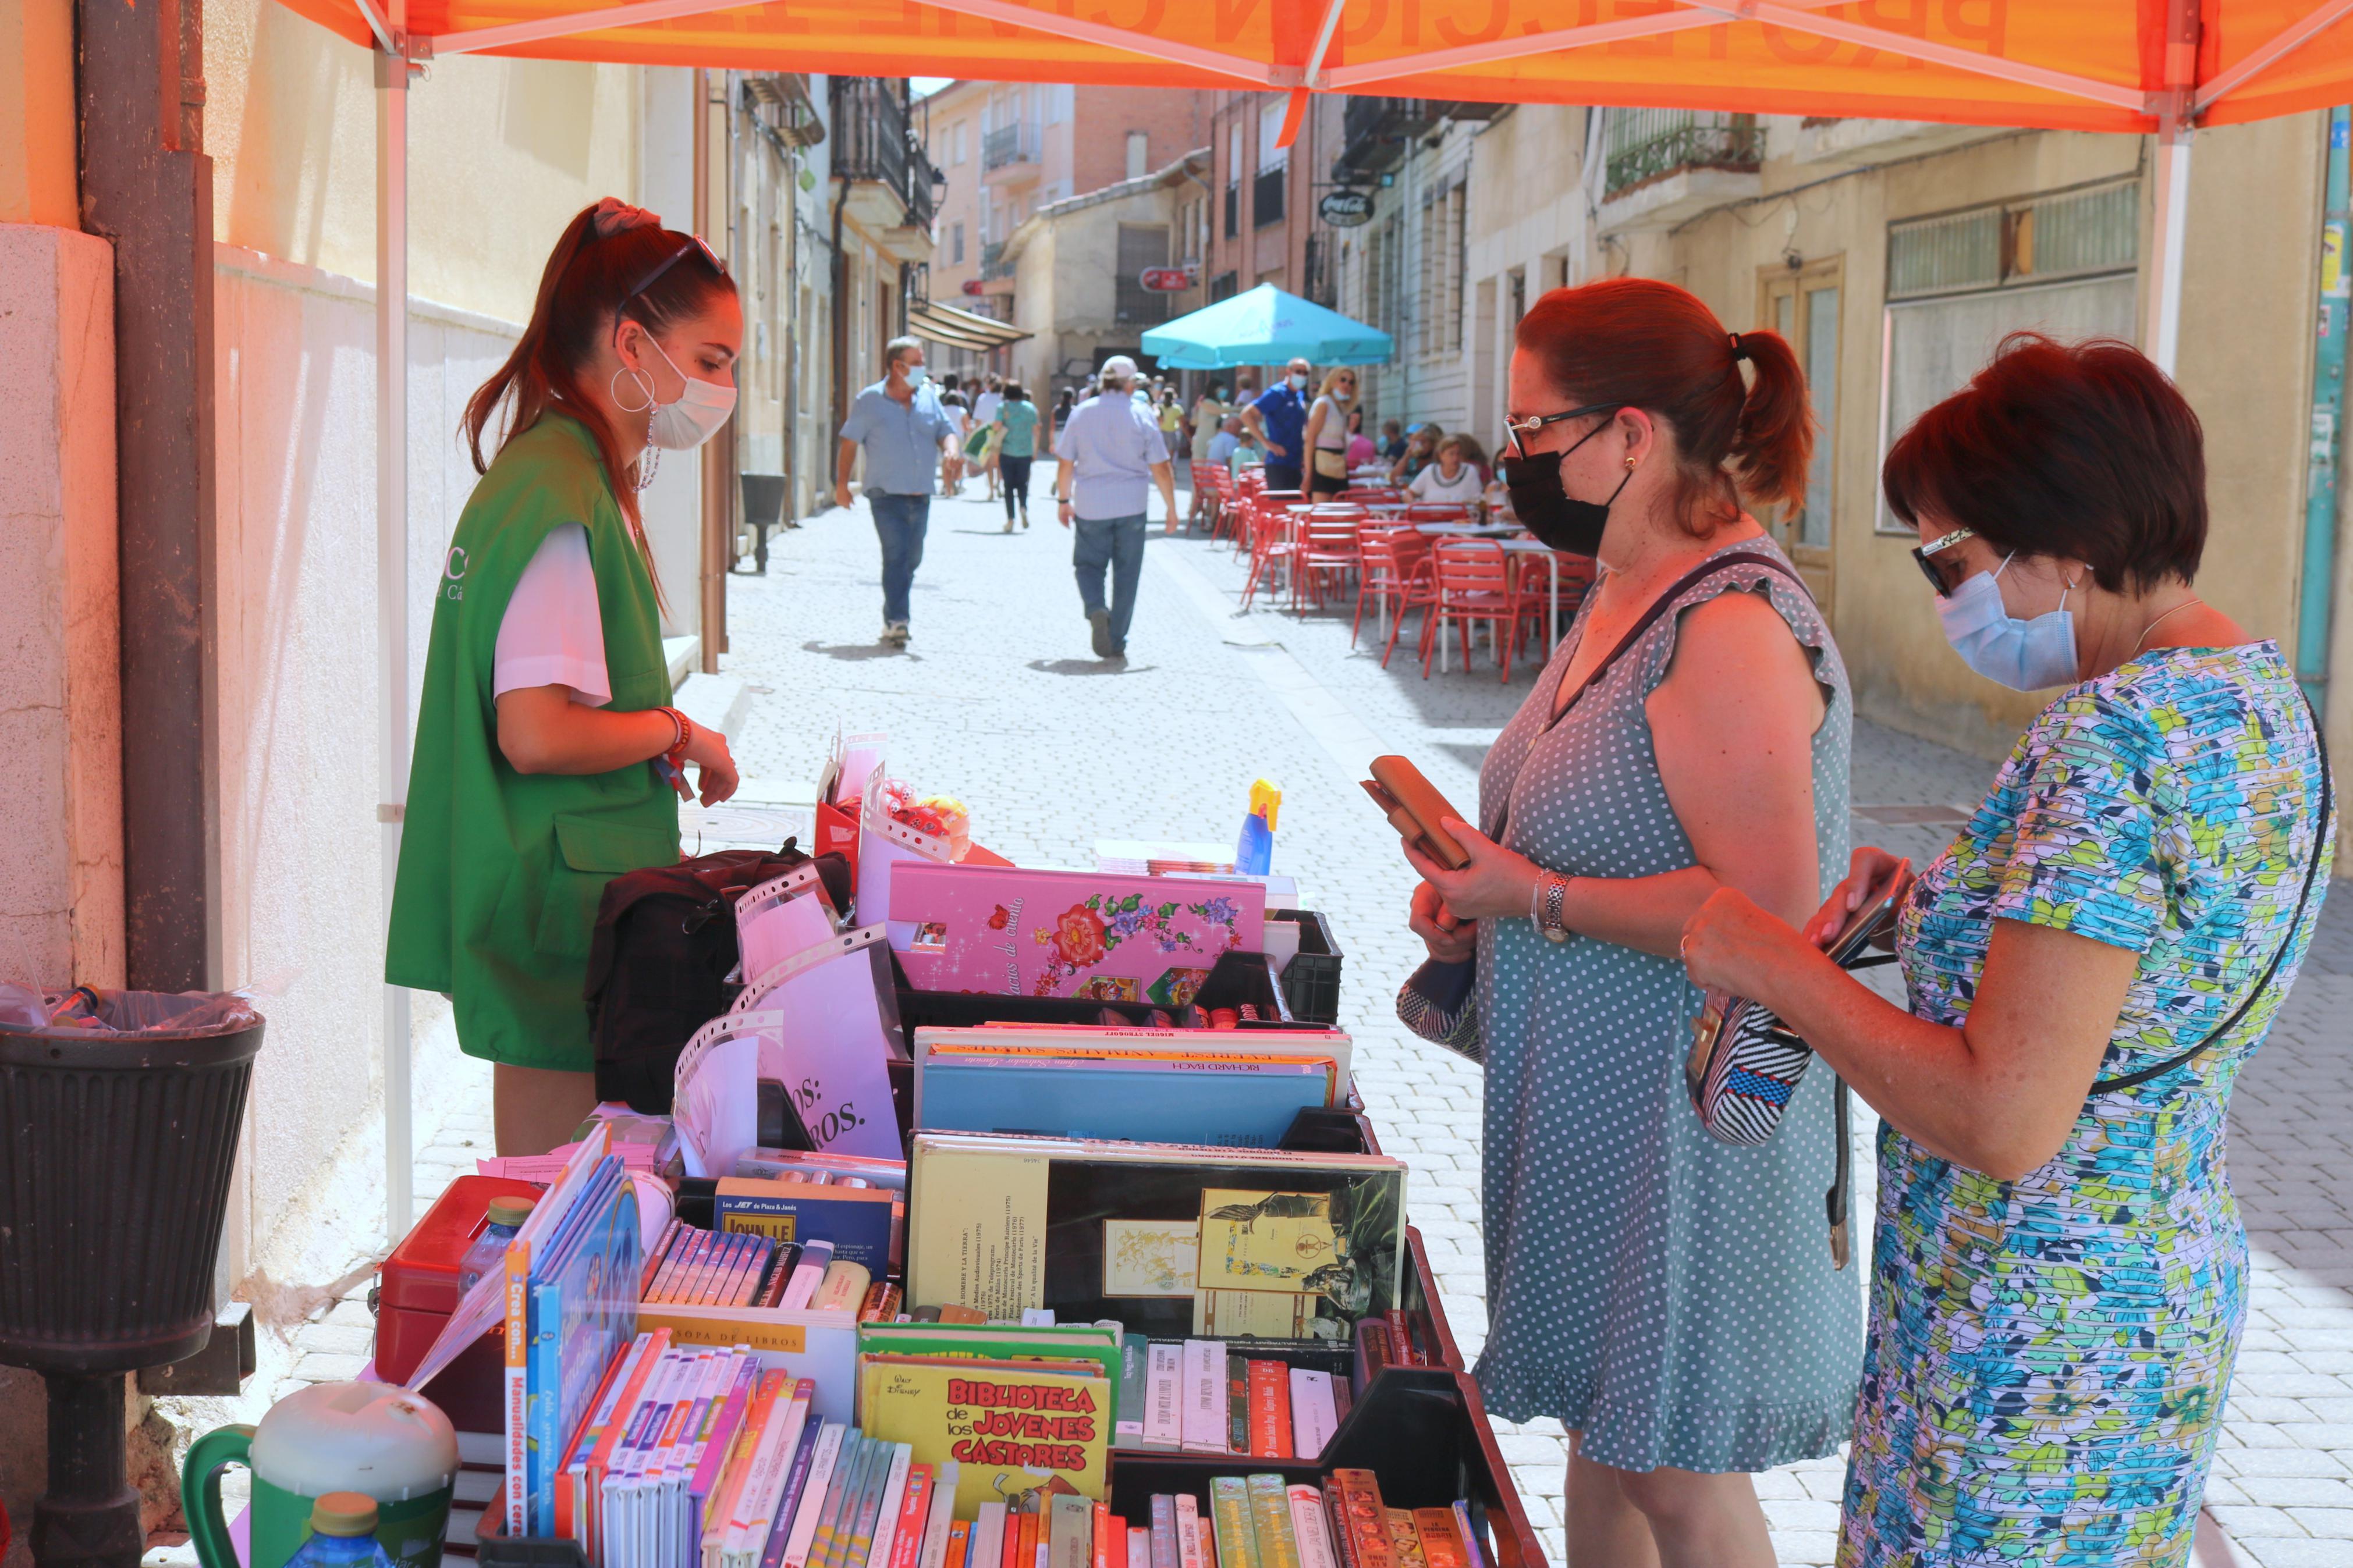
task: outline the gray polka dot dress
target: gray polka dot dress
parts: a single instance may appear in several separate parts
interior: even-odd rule
[[[1749,1472],[1832,1452],[1849,1433],[1860,1366],[1862,1304],[1858,1272],[1831,1268],[1823,1203],[1834,1172],[1830,1073],[1810,1071],[1775,1138],[1760,1148],[1736,1148],[1709,1140],[1689,1105],[1682,1070],[1701,995],[1675,961],[1581,937],[1549,943],[1526,919],[1482,921],[1478,989],[1485,1047],[1483,1194],[1490,1333],[1475,1371],[1491,1411],[1514,1422],[1549,1415],[1582,1435],[1585,1456],[1616,1468]],[[1643,700],[1667,672],[1682,611],[1727,590],[1764,592],[1810,654],[1829,710],[1810,748],[1823,892],[1843,874],[1848,852],[1852,697],[1830,628],[1803,591],[1783,575],[1751,563],[1694,585],[1549,729],[1552,704],[1588,617],[1583,614],[1485,761],[1481,778],[1481,826],[1539,865],[1574,876],[1634,879],[1690,866],[1694,856],[1659,777]],[[1754,537],[1716,552],[1779,552]]]

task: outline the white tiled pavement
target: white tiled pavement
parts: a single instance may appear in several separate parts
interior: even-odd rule
[[[1233,610],[1242,574],[1221,545],[1154,536],[1125,669],[1093,660],[1069,568],[1069,540],[1041,505],[1028,533],[1004,534],[1001,512],[971,500],[934,502],[927,555],[913,596],[913,639],[903,652],[881,649],[878,553],[866,512],[829,512],[776,540],[766,579],[732,578],[728,669],[758,693],[734,750],[746,775],[776,791],[813,782],[835,728],[887,730],[892,773],[972,804],[975,838],[1030,864],[1083,865],[1097,837],[1227,839],[1238,827],[1251,779],[1263,773],[1284,787],[1276,867],[1300,878],[1304,902],[1327,913],[1345,953],[1344,1021],[1359,1040],[1359,1079],[1387,1147],[1412,1163],[1409,1201],[1465,1353],[1475,1355],[1485,1326],[1477,1183],[1481,1079],[1473,1069],[1399,1029],[1388,1001],[1419,953],[1402,923],[1411,876],[1355,781],[1379,751],[1410,753],[1452,800],[1472,803],[1479,756],[1530,687],[1531,666],[1504,685],[1490,668],[1423,680],[1403,645],[1387,672],[1362,645],[1351,654],[1345,618]],[[2233,1116],[2233,1172],[2255,1252],[2250,1324],[2209,1504],[2237,1543],[2201,1542],[2200,1561],[2287,1568],[2353,1565],[2353,901],[2340,899],[2272,1042],[2245,1073]],[[1854,794],[1859,804],[1973,803],[1991,770],[1982,762],[1868,724],[1858,726]],[[1758,1478],[1783,1563],[1829,1563],[1841,1468],[1831,1458]],[[1556,1422],[1498,1426],[1503,1447],[1548,1552],[1559,1561],[1564,1439]],[[362,1348],[364,1306],[346,1300],[294,1336],[292,1379],[347,1375]],[[490,1144],[486,1116],[460,1110],[419,1159],[418,1191],[427,1196]],[[1858,832],[1924,858],[1942,844],[1937,829],[1858,826]]]

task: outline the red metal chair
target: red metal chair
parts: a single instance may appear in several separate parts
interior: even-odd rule
[[[1400,520],[1409,523],[1436,522],[1466,522],[1474,521],[1473,509],[1465,503],[1452,502],[1415,502],[1408,504]]]
[[[1261,584],[1271,589],[1278,574],[1291,574],[1300,551],[1295,534],[1293,508],[1306,504],[1296,491],[1261,491],[1249,510],[1248,544],[1252,561],[1241,601],[1242,609],[1249,609]]]
[[[1405,499],[1403,492],[1392,487],[1379,486],[1354,486],[1340,492],[1338,499],[1341,502],[1364,503],[1396,503]]]
[[[1412,608],[1426,608],[1435,602],[1434,578],[1419,535],[1368,527],[1359,532],[1359,578],[1350,646],[1355,647],[1367,598],[1373,602],[1379,616],[1390,622],[1381,663],[1385,668],[1406,615]]]
[[[1440,638],[1451,626],[1459,631],[1465,671],[1472,668],[1472,622],[1487,621],[1504,681],[1507,683],[1521,608],[1506,553],[1493,541],[1444,540],[1433,552],[1437,601],[1425,619],[1421,636],[1425,680]]]
[[[1344,591],[1346,577],[1359,569],[1358,533],[1367,515],[1361,507],[1324,504],[1308,508],[1298,514],[1298,549],[1292,583],[1294,610],[1299,608],[1303,592],[1314,608],[1323,607],[1324,584],[1331,583],[1336,595]]]

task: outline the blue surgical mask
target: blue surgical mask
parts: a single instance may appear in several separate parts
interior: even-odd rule
[[[2009,616],[1996,581],[2014,558],[2014,552],[1993,573],[1973,574],[1936,605],[1945,637],[1968,665],[1978,674],[2001,685],[2027,691],[2074,684],[2078,678],[2078,658],[2072,615],[2065,607],[2066,593],[2063,589],[2060,608],[2028,620]]]

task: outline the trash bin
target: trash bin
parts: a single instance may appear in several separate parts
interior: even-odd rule
[[[783,514],[786,486],[786,476],[779,474],[742,473],[740,479],[744,521],[754,530],[754,574],[765,575],[768,566],[768,531],[785,525]]]
[[[84,994],[90,1027],[0,1028],[0,1361],[47,1373],[111,1373],[175,1363],[203,1348],[213,1324],[216,1259],[253,1061],[262,1043],[264,1021],[238,998],[128,992]]]

